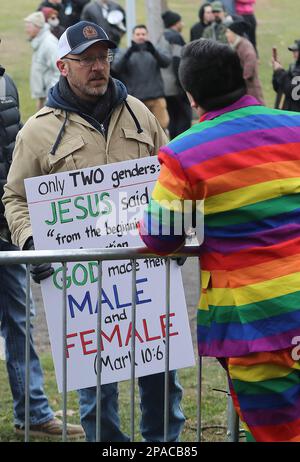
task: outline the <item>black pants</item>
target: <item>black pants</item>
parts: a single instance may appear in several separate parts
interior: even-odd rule
[[[250,42],[252,43],[256,51],[257,51],[256,36],[256,28],[257,24],[255,15],[253,14],[250,14],[246,15],[242,15],[245,21],[248,23],[249,27],[249,32],[248,34]]]
[[[167,105],[167,109],[169,114],[170,120],[168,130],[169,128],[170,139],[172,139],[189,128],[190,128],[191,124],[192,114],[191,108],[188,100],[185,94],[170,96],[166,97]]]

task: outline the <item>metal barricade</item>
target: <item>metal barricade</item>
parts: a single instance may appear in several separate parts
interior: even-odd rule
[[[89,249],[46,251],[12,251],[0,253],[0,265],[26,264],[26,334],[25,357],[26,366],[25,373],[25,442],[29,442],[30,378],[30,274],[29,265],[43,263],[61,263],[63,268],[62,273],[62,338],[63,342],[62,361],[62,412],[63,424],[62,441],[67,441],[67,283],[67,262],[96,261],[98,265],[98,301],[97,324],[97,374],[96,441],[101,442],[101,338],[99,334],[101,330],[102,280],[102,261],[131,260],[132,266],[132,332],[135,332],[136,324],[136,259],[157,257],[157,254],[153,254],[146,248],[137,248]],[[169,396],[170,324],[170,258],[166,256],[166,291],[165,295],[166,309],[166,343],[165,366],[164,411],[164,441],[168,442],[169,424]],[[131,350],[130,409],[130,440],[135,442],[135,335],[131,335]],[[197,366],[197,442],[201,442],[202,428],[202,358],[199,356]],[[238,441],[239,435],[239,421],[229,395],[227,431],[228,441]],[[183,248],[176,256],[197,257],[199,253],[199,247],[192,245]]]

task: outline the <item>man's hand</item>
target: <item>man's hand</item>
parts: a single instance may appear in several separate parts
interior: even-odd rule
[[[183,266],[185,262],[187,259],[187,257],[171,257],[172,260],[176,261],[178,266]]]
[[[152,54],[154,55],[156,52],[156,50],[154,46],[150,41],[147,41],[145,42],[147,51],[148,51]]]
[[[282,69],[283,69],[282,65],[277,61],[272,58],[272,66],[274,71],[276,71]]]
[[[31,276],[34,282],[39,283],[43,280],[49,277],[54,273],[54,269],[51,265],[50,263],[43,263],[39,264],[30,264],[30,270]],[[33,239],[31,236],[26,242],[23,248],[23,250],[35,250]]]
[[[135,52],[139,51],[139,47],[138,44],[133,41],[132,41],[131,45],[126,52],[124,57],[127,59],[129,59],[132,53]]]

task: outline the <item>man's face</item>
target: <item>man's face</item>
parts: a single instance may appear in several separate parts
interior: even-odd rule
[[[30,40],[31,40],[38,35],[38,34],[41,29],[33,24],[34,23],[28,22],[26,20],[25,25],[25,31],[29,39]]]
[[[217,23],[219,23],[223,21],[225,17],[225,15],[224,11],[213,11],[214,19]]]
[[[132,39],[135,43],[140,44],[141,44],[145,43],[148,39],[148,33],[146,29],[142,28],[137,28],[133,33]]]
[[[178,32],[182,32],[184,25],[183,21],[181,20],[177,22],[176,25],[176,29]]]
[[[295,61],[298,61],[299,57],[299,51],[297,50],[298,51],[293,51],[293,56]]]
[[[84,100],[94,101],[94,99],[105,94],[108,86],[110,71],[110,64],[105,59],[108,54],[108,49],[107,45],[98,42],[89,47],[89,48],[79,55],[68,55],[57,62],[58,67],[62,75],[66,77],[71,88],[78,97]],[[83,62],[73,61],[75,59],[96,58],[100,57],[92,64],[88,66],[82,66]]]
[[[212,11],[212,7],[208,5],[208,6],[205,7],[204,10],[203,20],[204,24],[210,24],[214,19],[214,15]]]

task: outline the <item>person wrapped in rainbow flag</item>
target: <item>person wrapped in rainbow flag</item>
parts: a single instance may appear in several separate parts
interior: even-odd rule
[[[286,441],[300,441],[300,363],[299,359],[300,321],[300,114],[266,108],[246,92],[238,57],[235,52],[226,45],[203,39],[187,44],[183,50],[179,73],[182,85],[201,121],[160,149],[159,156],[161,171],[140,227],[141,238],[151,250],[162,255],[173,253],[185,243],[184,226],[174,228],[183,212],[178,203],[204,201],[204,238],[199,257],[201,269],[201,294],[198,311],[198,341],[199,355],[217,357],[226,370],[235,407],[246,428],[249,441],[267,442]],[[164,224],[168,213],[172,219]]]

